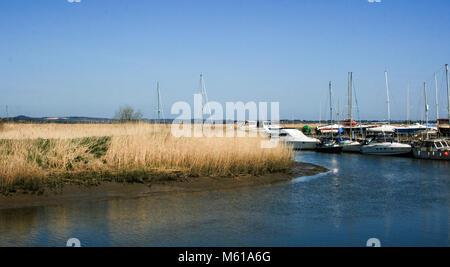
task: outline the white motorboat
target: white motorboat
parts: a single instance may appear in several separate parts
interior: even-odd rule
[[[382,126],[370,128],[367,129],[367,132],[376,133],[394,133],[396,128],[397,127],[395,127],[391,125],[382,125]]]
[[[256,132],[266,136],[270,136],[272,131],[278,131],[282,128],[279,125],[273,124],[269,121],[246,121],[239,124],[238,129],[240,130],[252,132]]]
[[[298,150],[312,150],[316,148],[316,145],[320,143],[320,140],[313,138],[307,136],[297,129],[285,128],[280,128],[279,131],[278,136],[273,136],[273,138],[279,138],[280,141],[284,142],[289,146],[293,147],[293,149]]]
[[[272,122],[268,121],[264,121],[261,123],[262,127],[260,132],[268,136],[274,135],[272,134],[277,133],[283,128],[281,126],[277,124],[273,124]]]
[[[365,154],[374,155],[398,155],[410,153],[412,148],[411,145],[399,143],[394,140],[391,136],[386,136],[382,135],[374,138],[367,144],[361,146],[361,153]]]

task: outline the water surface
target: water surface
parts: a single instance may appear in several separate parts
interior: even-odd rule
[[[79,238],[83,246],[299,246],[364,246],[369,238],[379,238],[383,246],[450,246],[450,223],[449,218],[450,196],[450,164],[446,162],[430,161],[396,157],[380,157],[355,154],[320,154],[313,152],[300,152],[295,155],[297,160],[322,165],[332,170],[328,173],[310,177],[299,177],[290,183],[273,186],[166,196],[93,202],[55,206],[0,210],[0,246],[63,246],[70,237]]]

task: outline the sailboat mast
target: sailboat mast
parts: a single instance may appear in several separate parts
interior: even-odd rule
[[[425,81],[424,85],[424,89],[425,105],[425,110],[426,124],[426,128],[427,126],[426,130],[427,140],[428,138],[428,126],[429,118],[428,114],[429,108],[428,104],[427,91],[427,85]]]
[[[332,96],[332,83],[330,80],[329,85],[330,101],[330,121],[331,133],[332,138],[333,136],[333,113]]]
[[[338,103],[337,116],[337,121],[339,125],[341,119],[340,114],[341,116],[340,111],[341,110],[340,103],[340,99],[338,99]]]
[[[322,102],[320,102],[319,105],[319,127],[321,125],[322,115]]]
[[[160,122],[161,118],[161,104],[160,89],[159,82],[157,82],[157,88],[158,102],[158,106],[157,110],[158,116],[158,122]]]
[[[449,124],[450,122],[450,98],[449,81],[449,69],[448,64],[445,65],[446,71],[446,82],[447,88],[448,104],[448,114]]]
[[[408,85],[408,89],[407,102],[407,122],[409,125],[410,121],[410,101],[411,103],[410,98],[410,85]]]
[[[388,73],[389,72],[385,71],[386,88],[387,94],[387,104],[388,116],[388,120],[390,126],[391,120],[391,114],[390,99],[389,84],[388,77]]]
[[[352,72],[349,72],[348,83],[348,114],[350,125],[350,140],[352,140],[352,131],[353,133],[352,124],[353,120],[352,118],[352,114],[353,106],[352,108],[353,98],[353,87]]]
[[[330,125],[334,124],[333,123],[333,113],[332,98],[332,84],[330,80],[329,84],[329,88],[330,100]]]
[[[202,98],[202,113],[203,111],[203,107],[206,107],[207,111],[211,118],[211,115],[212,117],[211,110],[209,108],[209,102],[204,81],[203,75],[201,72],[200,77],[200,82]]]
[[[435,83],[435,95],[436,111],[436,121],[438,120],[440,116],[439,113],[439,105],[438,90],[438,86],[437,77],[436,73],[434,73]]]

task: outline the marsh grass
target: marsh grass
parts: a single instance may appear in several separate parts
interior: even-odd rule
[[[58,190],[65,184],[73,184],[96,185],[103,181],[143,183],[151,183],[157,181],[177,180],[203,176],[218,177],[228,177],[244,175],[261,175],[277,172],[285,172],[291,168],[293,151],[281,145],[270,149],[261,148],[262,137],[219,138],[221,137],[177,138],[171,135],[169,126],[145,123],[125,124],[17,124],[5,123],[0,133],[0,192],[4,194],[18,191],[40,193],[47,188]]]

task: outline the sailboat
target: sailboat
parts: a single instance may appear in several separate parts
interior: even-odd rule
[[[429,139],[429,131],[427,127],[426,134],[427,138],[423,141],[414,146],[413,150],[413,154],[415,158],[425,159],[444,160],[450,160],[449,154],[450,152],[450,147],[447,141],[443,139],[439,140],[440,139]],[[427,98],[426,83],[424,83],[425,108],[426,118],[427,124],[428,126],[428,103]]]
[[[391,120],[390,105],[390,96],[389,87],[388,74],[386,70],[385,73],[386,88],[387,96],[387,101],[388,119],[388,123],[387,125],[383,125],[376,127],[370,128],[366,131],[377,134],[394,133],[395,131],[395,127],[391,125],[390,124]]]
[[[352,118],[353,112],[353,73],[349,71],[348,84],[348,122],[350,135],[350,139],[348,140],[344,140],[340,141],[340,143],[343,147],[343,151],[346,152],[360,152],[361,146],[360,142],[354,141],[352,140],[353,132],[353,127],[356,126],[356,121],[355,124]]]
[[[334,153],[338,153],[342,152],[343,147],[337,140],[333,138],[334,131],[332,130],[331,131],[331,137],[325,137],[321,138],[321,143],[317,144],[316,151],[321,152]],[[330,124],[331,129],[334,129],[335,125],[333,123],[333,115],[332,94],[332,84],[333,83],[329,82],[330,105]]]
[[[319,126],[316,127],[316,131],[320,133],[321,134],[330,134],[332,135],[341,133],[343,126],[339,124],[334,124],[332,120],[332,116],[333,111],[332,104],[332,85],[330,81],[329,85],[330,103],[330,124],[328,125],[320,126],[321,122],[319,122]],[[321,107],[320,109],[320,118],[321,116]]]
[[[447,63],[445,66],[447,91],[448,105],[448,118],[446,119],[438,119],[438,126],[439,132],[442,136],[446,136],[449,137],[450,135],[450,101],[449,76],[449,67]]]
[[[372,128],[367,131],[382,133],[369,141],[369,142],[361,147],[361,153],[365,154],[376,155],[395,155],[406,154],[411,152],[411,146],[407,144],[397,143],[390,135],[385,133],[393,133],[396,128],[390,125],[391,118],[390,107],[389,85],[388,78],[388,74],[386,70],[385,74],[386,84],[387,98],[388,120],[389,124],[380,126],[374,131]]]
[[[407,107],[407,117],[408,125],[395,127],[395,133],[398,134],[416,135],[421,132],[430,131],[436,132],[438,128],[430,127],[428,123],[428,122],[424,125],[419,123],[409,124],[410,118],[410,89],[408,86]],[[437,119],[439,116],[439,112],[437,96],[438,96],[438,92],[437,79],[435,75],[436,105]],[[428,112],[428,106],[426,103],[426,112]]]

